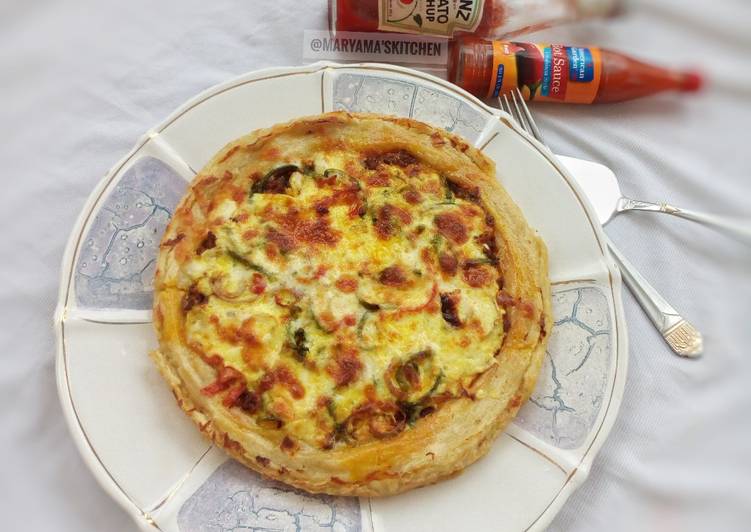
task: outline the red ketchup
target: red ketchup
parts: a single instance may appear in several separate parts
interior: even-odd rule
[[[613,13],[621,0],[329,0],[330,29],[340,31],[387,31],[451,37],[456,34],[473,34],[479,37],[498,39],[546,28],[557,24],[594,16],[605,16]]]
[[[500,41],[487,41],[474,38],[464,38],[450,43],[448,79],[476,96],[489,99],[505,94],[518,87],[526,100],[572,103],[606,103],[630,100],[669,90],[682,91],[697,91],[702,84],[702,78],[695,72],[667,69],[642,62],[620,53],[599,48]]]

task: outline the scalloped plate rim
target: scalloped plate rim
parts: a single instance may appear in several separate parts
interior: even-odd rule
[[[572,471],[561,489],[538,518],[527,530],[544,530],[549,524],[569,497],[588,477],[591,465],[611,430],[622,401],[628,365],[628,338],[622,299],[622,283],[620,273],[607,250],[602,227],[598,222],[595,211],[580,186],[550,150],[520,128],[508,114],[487,105],[465,91],[435,76],[403,67],[379,63],[342,64],[326,61],[293,67],[273,67],[251,71],[205,89],[181,105],[158,124],[139,137],[132,149],[112,166],[93,188],[75,221],[62,256],[58,300],[53,319],[56,342],[56,354],[55,361],[58,396],[70,433],[82,458],[100,485],[134,520],[143,531],[162,530],[128,498],[104,468],[82,430],[74,410],[65,372],[63,348],[66,311],[73,281],[77,239],[84,229],[97,204],[113,178],[148,141],[152,134],[162,131],[188,109],[199,104],[208,97],[248,81],[281,75],[312,74],[329,69],[380,69],[428,81],[451,91],[488,113],[488,123],[495,117],[524,139],[555,168],[558,173],[575,192],[590,221],[597,241],[603,253],[604,263],[608,271],[617,335],[614,344],[615,361],[620,367],[616,373],[610,391],[607,409],[594,437],[577,467]]]

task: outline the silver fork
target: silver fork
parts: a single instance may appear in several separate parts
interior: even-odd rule
[[[701,355],[703,348],[703,341],[702,336],[697,329],[678,313],[636,269],[617,248],[606,234],[606,241],[612,256],[621,271],[626,284],[647,315],[671,348],[677,355],[693,358]],[[545,145],[543,138],[519,90],[511,91],[511,99],[506,95],[497,98],[501,109],[508,113],[519,125],[523,129],[541,143]]]

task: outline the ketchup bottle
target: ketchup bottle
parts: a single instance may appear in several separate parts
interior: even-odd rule
[[[580,47],[516,42],[488,41],[472,38],[463,38],[450,43],[448,71],[448,79],[478,97],[490,99],[509,92],[518,87],[526,100],[571,103],[604,103],[625,101],[669,90],[696,91],[701,85],[701,78],[697,73],[663,68],[644,63],[620,53],[594,47]]]
[[[613,13],[621,0],[329,0],[330,29],[341,31],[390,31],[451,37],[456,33],[472,33],[476,36],[494,39],[506,38],[523,33],[539,30],[557,24],[594,16],[603,16]]]

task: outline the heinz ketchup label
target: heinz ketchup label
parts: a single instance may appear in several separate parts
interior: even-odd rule
[[[439,35],[450,37],[457,31],[473,32],[478,26],[482,17],[484,0],[379,0],[379,30]]]
[[[496,97],[518,87],[526,99],[542,101],[560,101],[570,103],[592,103],[597,95],[601,76],[600,52],[598,48],[573,47],[569,46],[493,41],[493,69],[488,91],[488,98]]]

